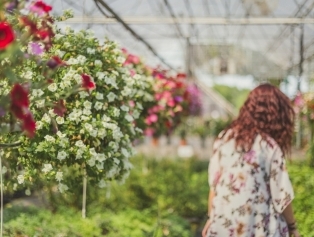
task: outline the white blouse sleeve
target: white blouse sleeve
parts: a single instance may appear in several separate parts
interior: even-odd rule
[[[270,174],[270,188],[272,200],[275,209],[278,213],[282,213],[289,204],[290,204],[294,197],[294,193],[292,185],[286,168],[286,161],[283,156],[283,154],[280,148],[276,147],[273,154],[271,161]]]
[[[213,147],[213,154],[211,158],[210,158],[208,170],[208,179],[209,185],[211,188],[215,188],[219,180],[221,174],[220,161],[220,149],[221,141],[222,140],[218,139],[214,142]]]

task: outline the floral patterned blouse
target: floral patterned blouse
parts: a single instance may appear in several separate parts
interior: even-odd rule
[[[242,153],[235,150],[235,141],[232,139],[226,142],[219,138],[214,142],[214,154],[210,160],[209,169],[209,184],[211,188],[215,193],[210,214],[211,224],[207,233],[207,237],[287,237],[289,236],[286,222],[281,214],[294,197],[294,193],[286,168],[285,161],[282,151],[274,140],[270,139],[266,142],[258,135],[250,151],[246,153]]]

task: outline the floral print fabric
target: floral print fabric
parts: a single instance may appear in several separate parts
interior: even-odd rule
[[[214,154],[210,160],[209,169],[209,183],[210,187],[215,193],[210,214],[211,224],[207,233],[207,237],[289,237],[287,225],[281,213],[292,200],[294,197],[293,189],[286,169],[285,160],[281,150],[274,140],[270,139],[264,142],[259,134],[256,138],[251,150],[247,153],[243,153],[235,150],[235,141],[232,139],[226,142],[219,137],[214,144]]]

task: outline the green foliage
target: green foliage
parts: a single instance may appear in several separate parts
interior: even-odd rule
[[[227,127],[231,122],[231,118],[227,119],[218,119],[210,121],[211,133],[212,136],[217,137],[221,131]]]
[[[125,184],[121,185],[112,181],[110,187],[101,190],[88,184],[88,194],[87,219],[81,219],[78,205],[76,212],[67,205],[74,196],[68,194],[66,203],[62,202],[60,193],[55,199],[55,205],[59,207],[53,215],[50,211],[36,209],[6,208],[5,213],[5,233],[11,233],[4,236],[16,236],[20,235],[35,236],[37,230],[37,236],[55,236],[62,233],[66,236],[76,237],[80,236],[137,237],[188,237],[193,236],[194,229],[190,223],[194,222],[196,228],[202,228],[207,207],[208,188],[207,177],[208,161],[204,161],[192,159],[183,160],[167,159],[159,160],[149,159],[140,156],[133,158],[132,162],[135,166]],[[314,180],[313,169],[309,168],[306,163],[289,163],[288,167],[295,193],[295,198],[293,202],[295,214],[301,234],[308,237],[314,236],[314,200],[311,190],[314,190]],[[82,188],[78,186],[76,199]]]
[[[302,237],[303,236],[314,236],[314,198],[312,190],[314,190],[314,172],[313,168],[311,168],[305,163],[298,163],[289,166],[289,172],[291,180],[293,184],[295,194],[295,198],[293,204],[295,214]]]
[[[240,89],[236,87],[232,87],[228,86],[215,84],[213,87],[213,89],[221,94],[226,100],[232,104],[239,110],[243,104],[247,97],[250,91],[251,90],[245,89]]]
[[[55,213],[53,213],[47,210],[28,207],[17,207],[5,208],[4,216],[5,220],[4,227],[4,235],[8,237],[25,236],[48,237],[62,236],[77,237],[96,237],[100,236],[115,237],[164,237],[168,236],[175,237],[187,237],[191,236],[188,223],[180,217],[169,213],[164,213],[160,214],[153,212],[148,209],[144,211],[129,209],[115,213],[109,211],[93,215],[92,217],[83,219],[78,212],[68,208],[64,208]]]

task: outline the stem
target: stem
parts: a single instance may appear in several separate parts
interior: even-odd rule
[[[87,183],[87,177],[86,170],[84,167],[83,182],[83,191],[82,206],[82,218],[86,218],[86,199]]]

